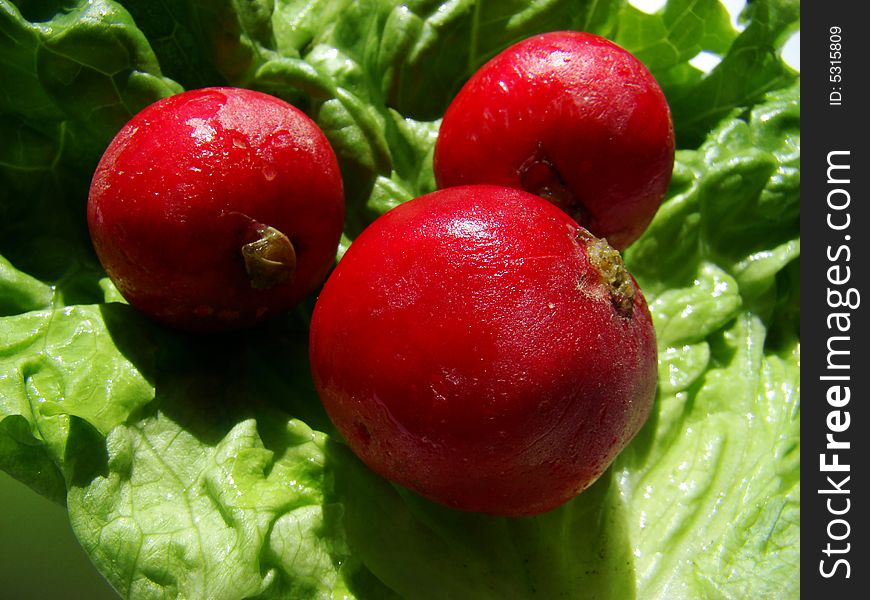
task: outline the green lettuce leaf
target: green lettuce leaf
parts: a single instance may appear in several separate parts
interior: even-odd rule
[[[0,1],[0,293],[0,468],[68,509],[73,528],[93,563],[124,598],[499,598],[695,598],[796,597],[799,593],[799,276],[800,82],[778,55],[783,41],[799,25],[799,4],[791,0],[757,0],[744,11],[739,32],[717,0],[671,0],[653,15],[618,0],[525,1],[242,0],[155,2],[140,0]],[[342,249],[376,216],[435,187],[431,161],[441,116],[457,88],[488,58],[522,37],[553,29],[584,29],[611,37],[642,58],[661,82],[673,109],[680,149],[669,196],[645,235],[624,254],[627,263],[648,297],[658,334],[660,383],[655,412],[641,433],[597,484],[554,512],[528,519],[504,519],[451,511],[390,484],[367,469],[339,439],[316,396],[307,365],[307,324],[313,299],[276,321],[248,332],[205,339],[160,328],[126,305],[100,267],[90,245],[84,218],[90,174],[116,129],[146,104],[185,88],[236,84],[273,93],[301,107],[322,127],[339,157],[348,197],[348,215]],[[723,57],[708,75],[688,63],[701,51]]]
[[[657,215],[646,235],[626,252],[626,261],[642,285],[653,291],[651,305],[660,347],[660,378],[658,411],[640,437],[617,461],[617,478],[628,508],[641,597],[799,597],[800,464],[798,271],[799,245],[799,81],[768,96],[743,119],[737,117],[714,130],[700,150],[680,153],[676,193]],[[682,263],[678,265],[665,246],[669,236],[679,235]],[[662,500],[680,497],[678,504]],[[757,576],[762,561],[764,577]]]

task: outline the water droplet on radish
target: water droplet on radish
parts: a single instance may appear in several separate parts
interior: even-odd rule
[[[274,146],[279,148],[284,147],[293,146],[293,137],[291,133],[286,131],[278,131],[272,138],[272,142]]]
[[[186,124],[190,126],[193,130],[191,133],[197,145],[212,141],[217,132],[206,120],[199,118],[191,118],[186,121]]]

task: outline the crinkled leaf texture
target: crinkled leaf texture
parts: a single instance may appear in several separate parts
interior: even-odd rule
[[[122,596],[132,598],[411,598],[415,599],[797,597],[799,589],[799,83],[776,50],[799,23],[799,4],[790,0],[758,0],[745,10],[740,32],[715,0],[671,0],[656,14],[645,14],[622,1],[496,1],[184,0],[173,2],[86,0],[0,1],[0,310],[0,468],[68,507],[74,530],[95,564]],[[638,54],[660,80],[672,105],[680,149],[670,194],[647,233],[626,252],[626,261],[648,295],[660,342],[660,391],[652,419],[604,477],[576,499],[551,513],[528,519],[503,519],[451,511],[389,484],[366,469],[338,439],[315,395],[306,363],[307,305],[266,327],[210,340],[158,328],[125,305],[93,256],[83,218],[89,178],[102,150],[123,122],[152,101],[187,88],[218,84],[252,87],[284,97],[307,111],[322,126],[339,157],[350,203],[343,247],[379,213],[434,188],[431,157],[441,115],[458,87],[486,59],[523,36],[554,29],[584,29],[607,35]],[[702,74],[687,62],[701,50],[724,57],[710,74]]]

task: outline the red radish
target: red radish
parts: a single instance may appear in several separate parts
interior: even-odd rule
[[[612,42],[593,34],[565,31],[533,36],[503,51],[477,71],[457,95],[444,116],[435,150],[434,167],[438,188],[479,183],[503,185],[523,189],[551,200],[593,233],[621,251],[641,235],[653,217],[669,185],[674,159],[674,134],[669,107],[658,83],[638,59]]]
[[[466,186],[438,191],[400,205],[374,222],[355,240],[325,285],[316,304],[311,327],[310,352],[315,384],[327,411],[348,444],[374,471],[431,499],[459,509],[514,516],[537,514],[560,505],[594,482],[643,425],[654,401],[658,363],[654,330],[644,297],[622,262],[618,252],[589,233],[551,203],[523,191],[491,186]]]
[[[343,222],[344,206],[342,182],[336,158],[322,131],[302,112],[278,98],[250,90],[233,88],[208,88],[187,92],[158,101],[140,112],[115,136],[99,163],[90,188],[88,219],[93,244],[105,269],[127,301],[165,324],[192,330],[222,330],[242,327],[289,308],[320,285],[334,262]]]

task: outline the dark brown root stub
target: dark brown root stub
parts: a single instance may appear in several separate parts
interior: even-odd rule
[[[296,267],[296,254],[294,246],[287,236],[273,227],[259,225],[256,230],[259,238],[242,246],[241,251],[252,289],[266,290],[274,287],[290,279],[295,271]]]
[[[539,144],[535,152],[520,165],[517,171],[522,189],[546,199],[567,213],[579,223],[584,224],[589,216],[582,202],[574,195],[565,182],[555,164],[549,159],[544,151],[542,144]]]
[[[631,276],[625,265],[619,252],[610,246],[605,239],[596,237],[587,231],[581,228],[578,234],[578,240],[585,244],[588,259],[593,267],[600,273],[602,281],[608,286],[612,303],[616,311],[625,318],[630,318],[633,312],[635,289],[635,285]]]

